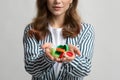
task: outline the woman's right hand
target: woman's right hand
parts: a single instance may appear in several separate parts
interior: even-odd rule
[[[46,56],[51,60],[58,62],[61,62],[61,59],[59,58],[57,58],[51,55],[50,50],[52,48],[53,44],[51,43],[46,43],[42,45],[42,47],[45,51]]]
[[[51,55],[50,50],[52,47],[52,43],[46,43],[42,45],[42,47],[45,51],[46,56],[50,59],[54,61],[54,57]]]

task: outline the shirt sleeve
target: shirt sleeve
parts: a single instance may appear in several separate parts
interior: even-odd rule
[[[87,27],[82,34],[79,35],[83,35],[79,38],[81,39],[78,41],[78,45],[77,46],[79,49],[81,53],[81,55],[80,56],[76,56],[76,57],[73,61],[66,65],[67,66],[68,74],[75,77],[83,77],[88,75],[88,74],[91,70],[90,71],[91,67],[91,62],[93,53],[94,45],[94,39],[95,35],[94,37],[94,31],[93,26],[89,25],[86,25]]]
[[[40,46],[42,45],[39,45],[37,40],[33,37],[28,36],[27,33],[30,29],[30,25],[26,27],[24,31],[23,41],[24,53],[25,68],[26,71],[30,74],[36,77],[40,77],[41,76],[45,74],[43,73],[50,72],[52,65],[53,67],[54,62],[45,56],[44,51]]]

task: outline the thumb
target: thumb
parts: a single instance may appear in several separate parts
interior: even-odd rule
[[[48,48],[49,48],[53,45],[50,43],[46,43],[42,45],[42,47],[43,49]]]
[[[76,48],[74,51],[76,54],[80,56],[80,54],[81,54],[79,49]]]

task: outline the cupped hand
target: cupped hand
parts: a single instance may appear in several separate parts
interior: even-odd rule
[[[70,62],[75,59],[76,55],[80,56],[80,50],[75,46],[71,44],[67,45],[69,46],[69,51],[73,53],[73,56],[71,57],[65,55],[63,58],[62,57],[60,61],[63,62]]]
[[[80,50],[75,46],[71,44],[67,45],[69,46],[69,50],[79,56],[80,56]]]
[[[46,56],[51,60],[58,62],[61,62],[61,59],[59,58],[57,58],[51,55],[53,54],[49,53],[51,52],[51,49],[53,45],[52,43],[46,43],[42,45],[42,47],[45,51]]]
[[[55,61],[54,60],[54,57],[51,55],[50,50],[52,47],[52,43],[46,43],[42,45],[42,47],[45,51],[46,56],[51,60]]]
[[[46,56],[50,59],[52,60],[60,63],[65,62],[70,62],[75,59],[76,55],[79,55],[80,57],[80,50],[75,46],[71,44],[67,45],[69,46],[69,51],[73,53],[73,56],[71,56],[73,57],[65,56],[61,58],[57,58],[51,55],[50,50],[52,47],[52,43],[46,43],[42,45],[42,47],[45,51]]]

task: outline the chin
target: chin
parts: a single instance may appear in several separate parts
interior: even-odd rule
[[[57,12],[52,14],[55,16],[60,16],[64,14],[65,13]]]

